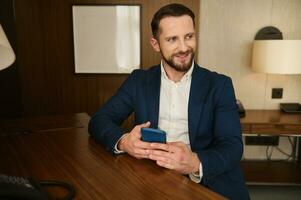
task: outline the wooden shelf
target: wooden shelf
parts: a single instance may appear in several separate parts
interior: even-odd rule
[[[301,185],[301,142],[299,138],[301,138],[301,114],[288,114],[283,112],[279,110],[246,110],[246,116],[240,119],[241,124],[243,133],[248,134],[255,134],[253,135],[261,134],[275,136],[293,136],[298,137],[299,141],[298,145],[297,152],[298,157],[296,162],[280,161],[261,161],[245,160],[241,161],[241,167],[246,181],[249,185],[253,184],[284,185],[296,184]]]
[[[301,164],[296,162],[282,161],[249,161],[243,160],[245,161],[241,161],[241,168],[243,172],[245,179],[246,183],[250,185],[255,184],[268,184],[275,185],[273,184],[285,185],[296,184],[301,185]]]

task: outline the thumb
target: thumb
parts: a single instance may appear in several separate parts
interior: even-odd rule
[[[141,128],[148,128],[149,127],[151,123],[148,121],[145,123],[141,124]]]
[[[142,124],[138,124],[140,125],[134,126],[136,127],[132,130],[134,135],[139,138],[141,137],[141,128],[148,128],[150,126],[150,122],[149,121],[147,122]]]
[[[139,131],[137,131],[137,134],[138,138],[141,138],[141,128],[148,128],[150,126],[150,122],[148,120],[147,122],[139,125]]]

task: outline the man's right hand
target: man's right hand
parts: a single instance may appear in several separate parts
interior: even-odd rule
[[[150,157],[149,156],[146,150],[150,148],[150,143],[141,141],[141,128],[146,128],[150,126],[150,122],[146,122],[146,123],[138,125],[133,128],[130,133],[126,133],[126,135],[119,141],[118,145],[118,149],[122,151],[126,152],[130,155],[139,159],[146,158]]]

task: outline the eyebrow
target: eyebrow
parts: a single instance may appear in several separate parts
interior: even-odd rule
[[[169,37],[165,37],[165,41],[166,40],[174,38],[178,38],[178,36],[167,36]]]
[[[185,34],[185,36],[190,35],[195,35],[195,32],[192,32]]]
[[[179,36],[174,35],[170,35],[172,36],[167,36],[163,39],[179,38],[177,37]],[[195,35],[195,32],[192,32],[185,34],[184,37],[188,35]]]

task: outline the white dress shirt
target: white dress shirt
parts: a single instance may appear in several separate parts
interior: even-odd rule
[[[188,106],[189,96],[191,81],[191,76],[193,68],[192,66],[189,70],[182,78],[179,82],[175,82],[169,79],[165,71],[162,62],[161,64],[161,76],[160,99],[158,127],[158,128],[165,131],[167,135],[167,142],[173,142],[180,141],[184,143],[189,146],[190,146],[188,131]]]
[[[167,135],[167,142],[175,142],[179,141],[185,143],[190,149],[190,144],[188,130],[188,106],[190,90],[192,73],[194,65],[193,62],[191,68],[184,75],[179,82],[175,82],[169,79],[164,69],[162,61],[161,62],[161,75],[160,98],[158,128],[165,131]],[[202,166],[200,163],[199,170],[199,175],[194,174],[190,174],[189,177],[195,182],[200,183],[202,176]]]
[[[179,82],[175,82],[169,79],[164,69],[162,61],[161,62],[161,75],[160,98],[159,115],[158,124],[158,128],[166,132],[166,138],[167,142],[182,142],[190,148],[190,144],[188,130],[188,107],[189,97],[191,82],[192,73],[194,65],[194,61],[191,67],[185,74]],[[189,174],[190,179],[198,184],[200,182],[203,174],[202,169],[202,165],[200,162],[199,170],[199,174]],[[119,141],[127,134],[124,134],[118,141],[115,146],[115,153],[117,154],[124,153],[121,151],[117,148]]]

